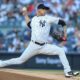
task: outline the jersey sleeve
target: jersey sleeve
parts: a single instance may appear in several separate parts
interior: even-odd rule
[[[30,20],[27,24],[27,25],[31,30],[31,22]]]
[[[49,16],[47,16],[47,19],[49,23],[53,23],[58,24],[58,23],[61,18],[57,17]]]
[[[32,22],[34,21],[35,17],[33,17],[27,24],[27,25],[31,30],[32,26]]]

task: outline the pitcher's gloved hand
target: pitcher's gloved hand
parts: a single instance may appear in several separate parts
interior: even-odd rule
[[[68,39],[66,37],[62,37],[59,41],[66,41]]]
[[[61,26],[55,26],[51,29],[51,33],[50,33],[52,37],[61,42],[64,41],[68,40],[66,39],[68,38],[64,36],[64,28]]]

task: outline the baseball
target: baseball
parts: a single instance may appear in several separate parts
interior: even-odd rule
[[[22,11],[26,11],[26,7],[24,7],[23,6]]]

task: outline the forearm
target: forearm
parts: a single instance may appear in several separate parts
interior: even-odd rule
[[[23,15],[25,18],[27,25],[30,21],[30,17],[29,19],[28,13],[26,7],[25,7],[21,10],[23,11]]]
[[[25,15],[25,18],[27,25],[30,21],[30,19],[28,15]]]
[[[64,37],[67,37],[67,31],[66,33],[67,29],[67,26],[65,24],[64,29]]]

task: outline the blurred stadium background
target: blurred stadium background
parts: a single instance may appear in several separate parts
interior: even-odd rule
[[[27,7],[28,11],[28,15],[32,18],[36,13],[36,8],[37,4],[42,3],[43,3],[48,6],[49,6],[51,10],[50,10],[49,14],[55,16],[63,17],[67,24],[67,32],[68,38],[67,36],[67,41],[66,43],[64,42],[61,43],[51,37],[50,36],[49,42],[53,44],[56,44],[62,47],[65,51],[68,56],[70,63],[73,69],[77,69],[80,70],[80,61],[79,63],[80,57],[80,0],[0,0],[0,59],[6,59],[10,58],[14,56],[15,57],[20,56],[21,54],[25,49],[27,47],[30,40],[31,32],[32,31],[28,28],[27,27],[24,17],[22,14],[21,10],[23,7]],[[26,65],[28,66],[24,65],[24,66],[30,68],[28,67],[35,68],[47,68],[52,69],[58,67],[59,69],[63,67],[61,65],[60,67],[60,62],[58,61],[59,60],[54,58],[57,56],[52,57],[52,56],[47,57],[49,56],[40,55],[40,56],[34,58]],[[57,65],[54,67],[53,63]],[[44,64],[40,66],[39,64]],[[48,61],[47,63],[44,61]],[[47,66],[50,65],[50,67]],[[37,64],[37,67],[34,66],[36,66]],[[32,63],[33,61],[33,65]],[[35,64],[36,62],[36,65]],[[59,64],[56,64],[57,63]]]

